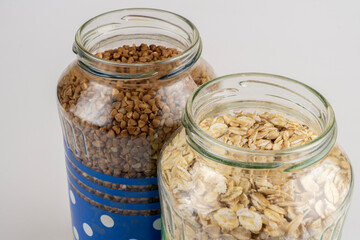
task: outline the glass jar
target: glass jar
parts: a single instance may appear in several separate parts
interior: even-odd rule
[[[190,21],[176,14],[156,9],[124,9],[99,15],[83,24],[76,34],[73,50],[77,55],[77,59],[67,68],[60,78],[57,88],[58,106],[63,132],[71,205],[73,229],[75,238],[86,239],[90,236],[94,239],[160,239],[160,208],[156,172],[158,154],[163,144],[180,125],[180,114],[190,93],[199,85],[213,78],[214,74],[211,67],[201,58],[202,46],[198,30]],[[95,54],[126,45],[130,45],[124,49],[129,49],[134,44],[138,47],[141,43],[159,45],[180,50],[178,55],[160,61],[141,63],[115,62],[100,58]]]
[[[326,99],[313,89],[297,81],[275,75],[255,73],[231,75],[219,78],[205,84],[198,89],[189,97],[182,119],[182,127],[178,129],[164,146],[160,157],[158,171],[162,211],[163,239],[307,239],[340,239],[345,216],[349,207],[353,184],[353,177],[350,164],[346,155],[336,142],[337,128],[333,111]],[[200,127],[199,123],[210,117],[221,116],[239,111],[248,112],[281,113],[288,117],[308,126],[318,134],[316,138],[303,145],[281,150],[256,150],[234,146],[212,137]]]

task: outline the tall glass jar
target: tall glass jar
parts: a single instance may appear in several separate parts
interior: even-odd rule
[[[346,155],[336,142],[337,128],[333,111],[326,99],[312,88],[294,80],[279,76],[255,73],[248,73],[225,76],[204,84],[189,97],[182,120],[182,127],[177,130],[162,150],[158,170],[162,209],[163,239],[307,239],[340,239],[342,226],[349,207],[353,184],[353,177],[351,167]],[[199,124],[210,117],[232,114],[240,111],[253,113],[280,113],[310,127],[318,136],[305,144],[280,150],[257,150],[231,145],[209,135]],[[255,139],[266,130],[251,131]],[[245,133],[252,130],[246,127],[240,127]],[[240,118],[235,123],[242,126]]]
[[[213,78],[212,68],[204,61],[200,59],[202,48],[201,40],[197,29],[190,21],[176,14],[160,10],[150,9],[124,9],[99,15],[83,24],[76,34],[73,50],[77,55],[77,59],[67,68],[60,78],[57,88],[58,108],[63,131],[71,207],[73,230],[75,239],[159,239],[161,224],[156,170],[158,154],[163,144],[180,125],[180,116],[188,96],[199,85]],[[181,53],[163,60],[134,64],[122,59],[116,62],[100,58],[95,54],[126,45],[125,50],[143,43],[178,49]]]

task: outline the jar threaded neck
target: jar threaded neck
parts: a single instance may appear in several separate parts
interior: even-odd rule
[[[187,19],[174,13],[168,12],[163,10],[146,8],[134,8],[132,9],[123,9],[105,13],[91,19],[81,26],[76,34],[73,50],[78,56],[81,67],[94,74],[110,78],[138,79],[141,78],[164,78],[177,75],[188,69],[196,63],[200,56],[202,51],[202,46],[200,36],[196,27]],[[164,60],[154,62],[133,64],[131,63],[117,62],[101,59],[95,55],[96,52],[106,50],[124,45],[141,44],[141,43],[162,45],[179,49],[182,53]]]
[[[275,75],[259,73],[241,73],[221,77],[205,84],[198,89],[189,97],[183,116],[182,121],[186,131],[188,143],[198,152],[215,161],[230,165],[246,168],[263,169],[277,168],[282,167],[286,172],[304,168],[315,163],[328,154],[336,142],[337,130],[334,113],[330,105],[322,95],[310,87],[298,81]],[[223,112],[233,111],[235,109],[251,109],[255,111],[259,109],[281,112],[299,117],[311,127],[317,129],[318,135],[315,139],[301,146],[280,150],[255,150],[233,146],[225,143],[212,137],[200,128],[199,122],[208,116]],[[224,155],[216,151],[217,147],[231,154]],[[274,157],[272,162],[264,162],[263,158]]]

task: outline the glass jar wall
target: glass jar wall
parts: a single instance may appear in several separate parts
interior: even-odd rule
[[[185,18],[169,12],[152,9],[125,9],[102,14],[88,21],[77,32],[73,49],[78,58],[65,71],[59,81],[57,89],[58,107],[63,130],[70,194],[71,199],[78,199],[77,205],[71,205],[73,224],[77,235],[88,237],[87,233],[80,230],[83,222],[92,221],[91,230],[98,239],[117,239],[120,233],[123,239],[158,239],[160,235],[159,219],[160,209],[156,173],[158,154],[163,144],[180,125],[180,116],[188,96],[199,85],[213,78],[214,74],[211,67],[201,58],[202,46],[199,34],[195,26]],[[108,50],[112,53],[123,54],[120,58],[112,60],[101,54]],[[113,222],[111,229],[104,223],[100,216],[106,215]],[[133,64],[134,59],[140,61]],[[91,221],[87,216],[93,216]]]
[[[353,183],[352,170],[347,156],[336,142],[337,129],[333,110],[324,97],[311,88],[297,81],[274,75],[250,73],[231,75],[214,80],[205,84],[193,93],[188,100],[182,120],[182,126],[163,148],[158,169],[162,209],[163,239],[340,239],[345,216],[349,206]],[[309,133],[309,142],[298,144],[304,132]],[[280,142],[287,147],[283,148],[279,147]],[[303,129],[297,131],[294,126]]]

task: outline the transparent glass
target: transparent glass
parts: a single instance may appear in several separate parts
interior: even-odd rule
[[[246,73],[221,77],[205,84],[193,93],[188,100],[182,120],[182,126],[164,146],[160,157],[158,171],[162,212],[163,232],[162,239],[340,239],[345,216],[349,207],[353,184],[353,177],[350,163],[346,155],[336,142],[337,128],[333,111],[326,99],[313,89],[299,82],[280,76],[256,73]],[[220,116],[237,111],[282,113],[289,118],[294,119],[307,125],[317,133],[318,137],[308,143],[297,147],[281,150],[254,150],[233,146],[211,137],[199,127],[199,123],[207,117]]]
[[[102,210],[123,215],[140,216],[156,215],[160,213],[156,176],[157,159],[162,145],[180,125],[181,113],[185,105],[187,97],[201,84],[213,78],[214,74],[212,68],[201,58],[202,46],[198,30],[190,21],[176,14],[156,9],[124,9],[103,14],[87,21],[77,32],[73,49],[77,56],[61,76],[57,87],[58,107],[63,131],[65,148],[67,155],[69,186],[72,191],[88,203]],[[180,54],[165,60],[146,63],[124,63],[105,60],[97,57],[96,53],[126,45],[139,45],[143,43],[159,45],[180,50]],[[153,223],[149,222],[148,229],[152,228]],[[153,204],[148,206],[139,204]],[[134,206],[126,204],[138,204]],[[136,231],[136,226],[132,230]]]

